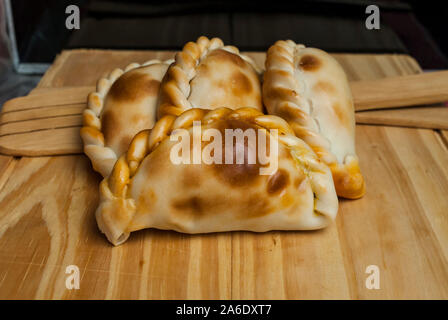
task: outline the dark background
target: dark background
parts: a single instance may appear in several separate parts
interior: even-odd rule
[[[132,0],[12,0],[17,37],[21,60],[25,62],[51,62],[57,53],[66,48],[159,49],[180,49],[185,42],[195,40],[200,35],[221,37],[225,43],[236,45],[242,50],[265,50],[278,39],[288,39],[333,52],[376,53],[406,53],[414,56],[424,69],[442,69],[448,67],[448,43],[446,33],[446,20],[448,16],[448,1],[396,0],[383,1],[341,0],[288,1],[274,0],[269,2],[237,0],[217,1],[174,0],[154,1]],[[77,4],[81,10],[81,29],[73,31],[65,29],[65,8],[70,4]],[[366,8],[370,4],[379,5],[381,12],[381,30],[367,30],[365,26]]]

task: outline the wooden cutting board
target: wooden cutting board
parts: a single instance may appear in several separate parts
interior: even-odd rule
[[[324,230],[311,232],[269,232],[260,234],[241,232],[200,235],[187,235],[169,231],[145,230],[132,234],[128,242],[119,247],[112,247],[97,229],[94,214],[98,201],[99,175],[93,172],[89,160],[83,155],[23,158],[0,156],[0,298],[87,299],[307,299],[335,298],[346,299],[413,299],[448,299],[448,165],[448,149],[442,134],[433,130],[363,125],[357,127],[357,149],[367,186],[367,196],[357,201],[342,200],[335,224]],[[38,87],[91,86],[101,73],[119,64],[159,57],[165,53],[79,50],[63,52],[42,80]],[[418,67],[413,60],[405,56],[337,55],[353,80],[417,73]],[[80,271],[80,289],[68,290],[65,285],[68,265],[77,265]],[[366,289],[366,267],[377,265],[380,272],[380,289]]]
[[[37,88],[29,96],[13,99],[5,103],[0,114],[0,153],[17,156],[35,156],[73,154],[82,153],[83,147],[79,134],[82,123],[82,113],[88,93],[95,90],[95,86],[76,86],[60,88]],[[415,67],[417,74],[411,74],[401,73],[399,77],[390,77],[350,82],[355,103],[357,123],[439,129],[448,129],[448,107],[441,105],[429,107],[415,107],[409,108],[409,106],[448,100],[448,71],[422,74],[414,60],[408,57],[402,57]],[[264,59],[264,53],[249,53],[261,66]],[[341,61],[351,79],[356,78],[346,60]],[[377,57],[366,55],[364,61],[370,61],[370,65],[376,63]],[[394,56],[383,56],[383,61],[393,61]],[[359,63],[358,68],[364,66]]]

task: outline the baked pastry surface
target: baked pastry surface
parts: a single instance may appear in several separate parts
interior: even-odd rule
[[[129,150],[118,159],[110,175],[100,183],[100,203],[95,215],[100,229],[115,246],[125,242],[132,231],[148,228],[167,229],[187,233],[202,233],[241,230],[260,232],[271,230],[307,230],[323,228],[335,218],[338,208],[338,202],[330,170],[301,139],[297,138],[287,123],[279,117],[264,114],[253,108],[242,108],[235,110],[220,108],[214,110],[190,109],[177,116],[167,115],[161,118],[151,130],[144,130],[137,134],[131,143]],[[169,137],[182,129],[193,135],[193,121],[201,121],[201,130],[212,129],[223,132],[227,129],[253,129],[264,135],[266,141],[275,141],[278,145],[277,169],[267,175],[261,175],[259,169],[264,166],[259,160],[252,164],[247,160],[250,153],[261,147],[258,139],[256,147],[248,143],[232,144],[230,152],[235,155],[243,149],[246,155],[245,161],[239,164],[211,163],[187,164],[170,162],[170,153],[177,142]],[[201,143],[202,150],[207,147],[208,143]]]
[[[83,113],[83,127],[81,131],[81,136],[84,143],[84,152],[90,158],[94,169],[100,173],[103,177],[109,174],[118,157],[127,150],[128,146],[135,134],[144,129],[152,128],[156,120],[156,110],[159,93],[160,82],[165,74],[169,65],[174,60],[168,60],[164,62],[157,60],[151,60],[141,65],[134,63],[127,66],[125,70],[117,69],[111,72],[108,77],[102,78],[97,82],[97,91],[92,93],[88,96],[87,107]]]
[[[321,50],[300,45],[289,41],[278,41],[267,51],[266,66],[263,85],[263,101],[269,114],[280,116],[289,123],[297,136],[305,141],[331,169],[337,193],[340,196],[353,199],[362,197],[365,192],[365,185],[355,150],[355,127],[354,106],[347,78],[342,68],[336,60],[327,53]]]
[[[158,111],[159,118],[167,114],[180,115],[183,111],[193,108],[213,109],[221,107],[227,107],[233,109],[244,107],[252,107],[262,111],[260,71],[249,57],[242,55],[236,47],[224,45],[221,39],[217,38],[210,39],[201,36],[196,42],[188,42],[181,51],[176,54],[175,61],[169,68],[161,84],[160,97]]]

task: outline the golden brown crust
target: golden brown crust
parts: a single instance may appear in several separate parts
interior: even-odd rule
[[[337,211],[337,200],[328,167],[318,159],[308,145],[296,137],[286,121],[276,116],[266,115],[253,108],[242,108],[235,110],[223,108],[213,110],[191,109],[186,111],[177,117],[167,115],[160,119],[151,130],[145,130],[136,135],[130,145],[128,152],[117,161],[109,177],[104,179],[100,187],[102,201],[100,207],[97,211],[97,217],[100,228],[112,243],[117,245],[126,240],[129,235],[129,226],[133,219],[134,209],[143,206],[147,208],[151,207],[151,191],[145,194],[144,199],[133,199],[127,191],[135,176],[139,174],[139,168],[146,157],[151,157],[151,165],[147,169],[156,168],[170,159],[162,159],[156,151],[161,142],[168,138],[175,129],[190,129],[194,121],[201,121],[202,125],[214,124],[213,128],[228,127],[253,127],[266,129],[268,133],[272,129],[278,130],[278,141],[289,149],[294,163],[307,173],[314,197],[314,206],[315,214],[334,218]],[[264,216],[270,214],[274,209],[269,206],[270,201],[260,201],[266,197],[280,197],[284,206],[293,201],[290,196],[285,196],[281,191],[292,185],[299,191],[304,178],[295,177],[294,185],[287,171],[279,170],[269,178],[266,188],[266,196],[254,195],[242,200],[241,206],[244,210],[244,219]],[[214,210],[219,210],[227,206],[223,199],[215,199],[210,195],[203,194],[177,199],[170,205],[180,219],[184,213],[186,219],[192,219],[190,215],[202,216],[210,209],[212,201]],[[252,170],[245,165],[231,165],[223,170],[222,166],[215,164],[210,170],[215,171],[218,178],[222,177],[224,183],[235,183],[237,188],[246,188],[261,179],[256,169],[256,177],[252,176]],[[187,176],[178,179],[187,179],[189,188],[195,188],[195,184],[188,175],[188,165],[183,173]],[[153,152],[157,154],[156,158],[152,157]],[[182,225],[175,228],[181,230]]]
[[[118,79],[113,83],[109,90],[108,95],[118,101],[133,101],[138,100],[144,97],[144,93],[148,92],[153,94],[157,94],[159,89],[160,82],[156,80],[149,78],[144,74],[138,73],[125,73]]]
[[[349,199],[357,199],[361,197],[365,194],[365,186],[364,179],[361,173],[358,161],[358,159],[354,157],[348,157],[343,165],[337,164],[330,166],[332,173],[334,184],[339,196]]]
[[[202,36],[195,42],[187,42],[182,51],[176,54],[175,61],[168,70],[161,84],[158,112],[159,119],[165,115],[179,115],[185,110],[197,107],[211,109],[222,107],[236,108],[249,106],[262,110],[261,89],[259,78],[260,71],[251,59],[239,53],[238,49],[233,46],[225,46],[220,38],[209,39]],[[201,63],[206,60],[206,64]]]
[[[92,162],[93,167],[96,171],[100,172],[103,177],[108,175],[112,169],[115,162],[121,153],[116,150],[126,150],[133,137],[132,132],[128,132],[130,128],[123,128],[123,123],[124,119],[130,121],[129,126],[136,128],[143,128],[152,126],[154,119],[148,119],[137,114],[132,117],[123,117],[129,110],[129,105],[138,103],[142,104],[144,98],[150,96],[158,96],[160,82],[147,74],[139,72],[140,68],[151,67],[159,64],[168,66],[173,60],[168,60],[163,62],[158,60],[151,60],[143,64],[133,63],[127,66],[125,70],[119,69],[115,69],[108,76],[98,80],[96,91],[89,94],[87,101],[87,106],[83,113],[83,126],[81,129],[80,134],[84,143],[84,151]],[[112,101],[114,106],[106,110],[104,107],[108,102],[106,101]]]
[[[348,89],[344,91],[346,84],[335,84],[324,78],[331,79],[339,77],[340,71],[330,56],[316,49],[308,49],[289,40],[287,41],[278,41],[268,49],[263,86],[263,99],[269,113],[277,115],[288,121],[297,136],[305,141],[332,170],[335,185],[338,195],[347,198],[354,199],[362,197],[365,192],[364,180],[360,171],[357,157],[354,152],[354,123],[353,104]],[[338,97],[339,93],[343,98],[333,98],[337,101],[326,107],[335,117],[330,119],[328,114],[324,120],[318,115],[327,112],[316,108],[324,108],[319,103],[328,104],[327,96]],[[335,137],[326,137],[323,131],[330,132],[330,126],[333,133],[337,131],[344,132],[344,139],[335,142]],[[333,150],[338,142],[350,146],[337,151],[337,157]],[[339,78],[340,82],[348,82],[344,78]],[[305,54],[303,50],[309,50]],[[346,150],[352,150],[349,154]]]

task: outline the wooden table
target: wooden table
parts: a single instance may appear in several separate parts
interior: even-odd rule
[[[152,229],[133,233],[124,246],[112,247],[98,230],[94,216],[98,200],[99,175],[93,172],[89,161],[85,155],[16,158],[0,154],[0,298],[6,299],[221,299],[407,299],[448,298],[448,133],[435,130],[363,125],[357,127],[357,149],[367,186],[367,194],[363,199],[354,201],[341,200],[336,223],[325,230],[309,232],[269,232],[261,234],[238,232],[202,235],[189,235]],[[93,85],[98,77],[116,67],[122,67],[131,62],[141,62],[154,58],[170,58],[171,52],[74,50],[63,52],[41,80],[38,88]],[[342,64],[351,80],[368,79],[421,72],[417,63],[405,55],[334,55]],[[68,290],[65,285],[67,265],[78,265],[81,274],[79,290]],[[365,283],[367,277],[366,268],[374,264],[380,269],[380,290],[367,290]],[[265,55],[253,53],[254,58],[261,66]]]

